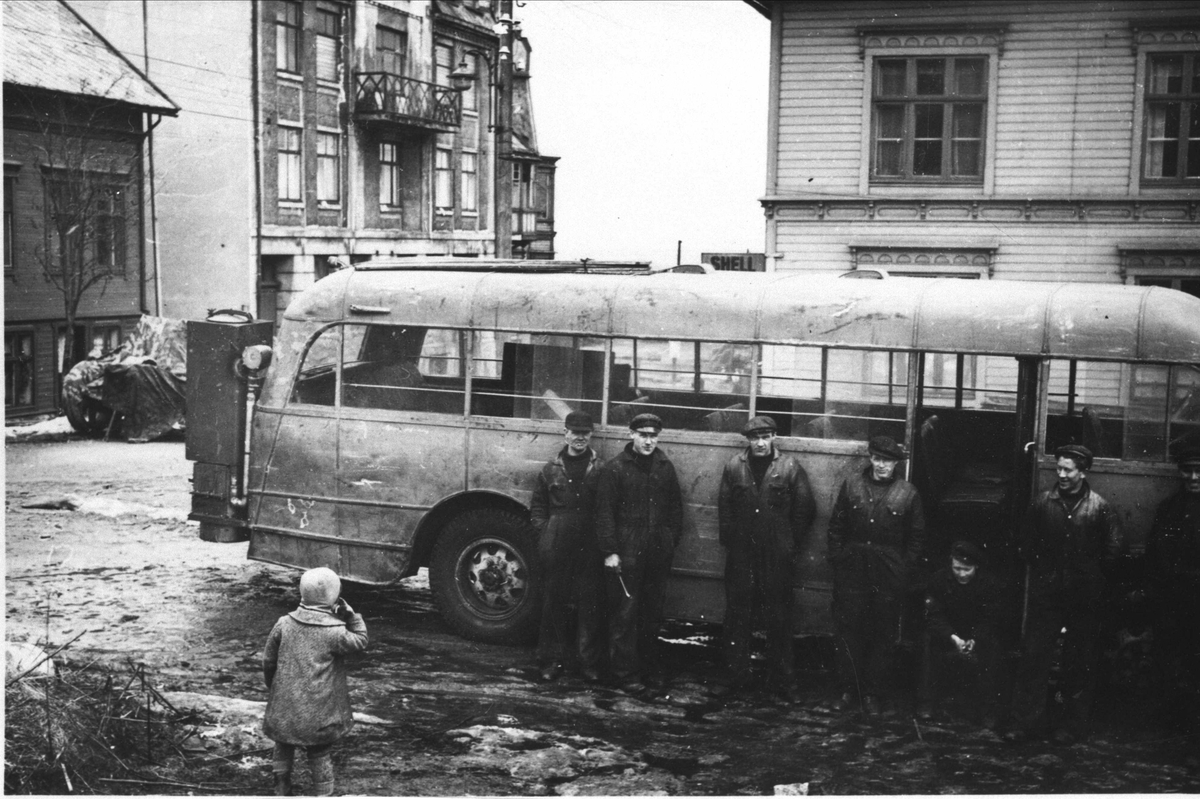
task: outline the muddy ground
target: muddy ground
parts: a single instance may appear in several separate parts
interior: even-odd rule
[[[719,702],[706,693],[719,669],[711,629],[677,626],[666,631],[675,678],[660,694],[641,701],[567,677],[551,685],[536,683],[531,649],[477,644],[453,636],[438,617],[420,576],[391,591],[349,586],[345,596],[366,618],[373,646],[352,665],[352,700],[364,719],[335,753],[340,793],[379,795],[685,795],[772,794],[778,785],[817,794],[1200,792],[1200,775],[1184,766],[1182,741],[1153,722],[1141,694],[1111,689],[1102,699],[1096,733],[1086,742],[1064,747],[1040,741],[1012,747],[957,714],[918,724],[903,702],[877,722],[829,711],[828,641],[798,641],[802,702],[788,706],[758,695]],[[186,520],[189,467],[179,441],[136,445],[72,439],[53,443],[9,443],[6,447],[6,630],[8,639],[57,647],[83,632],[64,654],[72,664],[144,665],[155,687],[178,705],[199,708],[201,721],[169,729],[174,753],[146,772],[162,782],[148,785],[106,783],[113,792],[262,794],[270,791],[269,754],[256,726],[265,694],[259,669],[261,645],[275,618],[295,607],[295,572],[245,561],[245,544],[208,544]],[[23,508],[38,499],[65,499],[74,510]],[[309,788],[302,769],[299,790]]]

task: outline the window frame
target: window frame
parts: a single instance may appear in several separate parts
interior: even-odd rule
[[[315,54],[314,73],[317,80],[332,83],[339,81],[343,62],[341,45],[344,25],[341,11],[318,7],[314,11],[312,28],[315,39]],[[332,61],[328,63],[328,55],[322,52],[323,48],[332,48]],[[322,70],[327,66],[331,68],[331,74],[326,70]]]
[[[305,189],[303,155],[304,131],[303,127],[279,123],[276,127],[277,189],[277,198],[281,204],[303,205]],[[283,137],[286,133],[290,136],[294,135],[296,144],[294,148],[285,149]],[[289,187],[295,183],[295,196],[285,193],[285,184]],[[287,172],[287,178],[285,182],[285,168]]]
[[[300,75],[303,67],[303,8],[301,3],[296,0],[280,0],[280,6],[275,20],[276,30],[276,71]]]
[[[318,204],[323,207],[340,207],[342,200],[342,132],[317,129],[316,135],[316,193]],[[327,151],[331,143],[333,147],[333,153]]]
[[[459,181],[460,185],[460,206],[463,214],[473,216],[478,214],[479,209],[478,152],[470,150],[462,150],[460,157]]]
[[[872,61],[870,136],[872,140],[870,170],[872,183],[936,184],[945,185],[977,185],[983,183],[983,167],[987,151],[986,124],[988,101],[988,59],[982,55],[955,55],[932,53],[888,56],[876,56]],[[958,175],[953,173],[955,141],[954,130],[959,106],[979,107],[978,174]],[[881,113],[883,108],[898,108],[901,112],[899,174],[880,174]],[[953,86],[961,62],[981,62],[985,71],[980,81],[983,93],[961,93]],[[927,139],[938,143],[940,151],[938,173],[916,173],[919,145]],[[942,92],[936,93],[920,93],[921,62],[941,62]],[[884,94],[882,68],[885,63],[903,63],[904,88],[899,94]],[[925,106],[941,108],[938,136],[921,137],[919,129],[918,110]]]
[[[862,51],[863,58],[859,190],[862,195],[907,196],[917,189],[926,195],[930,192],[963,193],[990,195],[995,191],[995,143],[997,132],[997,104],[999,61],[1002,51],[1001,45],[988,43],[966,46],[946,45],[894,46],[890,43],[886,46],[865,46]],[[935,178],[878,180],[873,177],[874,152],[875,64],[879,59],[902,58],[957,58],[980,57],[985,59],[986,67],[982,154],[982,179],[950,180]]]
[[[5,408],[14,410],[34,408],[37,404],[36,334],[33,328],[5,328],[6,350],[5,374],[6,388],[6,399]],[[17,337],[27,339],[29,344],[27,360],[23,362],[26,369],[27,389],[29,399],[28,403],[9,402],[10,396],[10,388],[16,375],[9,363],[20,360],[19,356],[9,354],[16,351],[9,341]]]
[[[381,210],[390,212],[400,210],[402,206],[402,198],[400,188],[400,153],[401,145],[395,141],[380,141],[378,155],[379,169],[379,185],[380,193],[379,200]],[[387,148],[391,148],[391,157],[388,157]],[[384,197],[387,190],[388,196]]]
[[[1192,188],[1200,186],[1200,165],[1196,169],[1196,175],[1186,176],[1188,152],[1187,122],[1192,113],[1200,115],[1200,49],[1166,45],[1140,48],[1137,66],[1137,99],[1135,129],[1139,131],[1134,155],[1136,168],[1130,171],[1136,176],[1141,188]],[[1156,103],[1177,102],[1180,107],[1179,130],[1174,142],[1178,148],[1176,176],[1150,176],[1147,170],[1151,149],[1150,144],[1151,106]],[[1179,57],[1184,59],[1181,92],[1174,94],[1152,92],[1152,63],[1156,58]],[[1200,143],[1196,155],[1200,159]]]
[[[433,199],[435,211],[439,214],[446,215],[452,214],[455,208],[454,165],[453,149],[444,147],[435,147],[434,154],[434,184]],[[445,163],[442,163],[443,155]]]
[[[14,198],[18,177],[7,173],[4,177],[4,196],[3,259],[4,257],[3,268],[6,274],[12,272],[16,263],[16,248],[14,239],[15,231],[15,202]]]
[[[376,50],[380,71],[390,74],[401,76],[406,74],[408,48],[406,31],[380,24],[376,24]],[[394,36],[397,47],[384,46],[391,43],[384,40]],[[398,66],[395,70],[388,68]]]

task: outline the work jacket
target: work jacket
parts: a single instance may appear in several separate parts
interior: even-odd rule
[[[950,635],[956,635],[964,640],[996,638],[1003,620],[1002,592],[999,583],[989,574],[979,572],[966,584],[959,583],[951,569],[945,568],[931,575],[926,591],[926,619],[927,631],[934,640],[944,644],[950,643]]]
[[[649,471],[643,469],[633,451],[631,442],[601,469],[598,479],[594,529],[601,553],[605,556],[616,553],[624,560],[638,561],[649,552],[670,554],[682,535],[682,497],[675,468],[661,448],[656,448],[650,457]]]
[[[276,742],[300,746],[313,746],[331,743],[343,737],[353,725],[347,682],[346,654],[366,649],[368,642],[366,626],[361,615],[356,613],[346,622],[331,613],[302,607],[278,619],[269,635],[263,654],[263,666],[269,688],[269,697],[263,723],[264,736]]]
[[[918,563],[924,548],[925,522],[921,499],[913,484],[898,478],[885,483],[874,482],[869,465],[863,472],[850,476],[843,482],[834,505],[828,529],[827,552],[837,577],[859,584],[862,580],[895,588],[903,587]],[[872,500],[872,488],[877,498]]]
[[[748,448],[727,462],[722,475],[718,500],[719,542],[724,547],[751,545],[779,547],[788,552],[801,545],[815,514],[815,504],[807,473],[795,458],[774,450],[771,462],[759,485],[755,485]]]
[[[1065,573],[1103,577],[1103,565],[1119,556],[1123,545],[1123,536],[1117,513],[1103,497],[1091,490],[1085,479],[1079,494],[1064,498],[1055,487],[1040,493],[1031,504],[1026,515],[1020,552],[1035,573]]]
[[[545,534],[548,526],[555,516],[562,514],[583,518],[590,516],[595,496],[595,490],[600,466],[597,452],[588,448],[589,459],[583,480],[573,485],[569,478],[564,459],[565,447],[555,458],[544,465],[538,475],[530,506],[531,520],[534,528],[541,535]]]

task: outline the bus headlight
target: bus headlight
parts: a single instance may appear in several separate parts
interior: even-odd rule
[[[243,350],[241,358],[242,364],[249,371],[256,372],[265,369],[270,365],[272,357],[272,348],[267,345],[253,345],[247,347]]]

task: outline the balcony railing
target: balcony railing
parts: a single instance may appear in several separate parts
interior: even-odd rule
[[[362,72],[356,74],[355,116],[361,120],[392,123],[449,132],[461,125],[461,95],[450,88],[387,72]]]
[[[537,226],[536,213],[531,210],[516,208],[512,209],[512,228],[514,234],[532,234],[537,232]]]

